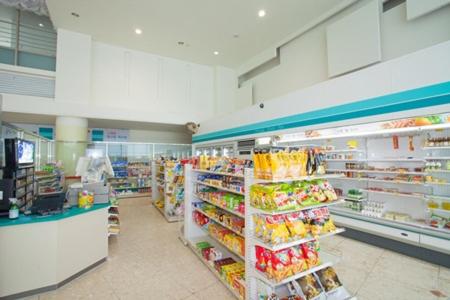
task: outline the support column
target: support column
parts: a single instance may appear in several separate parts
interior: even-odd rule
[[[55,125],[56,155],[56,160],[62,160],[64,167],[66,176],[71,176],[75,175],[75,171],[79,156],[84,156],[87,145],[88,137],[88,121],[86,118],[70,117],[57,117]]]

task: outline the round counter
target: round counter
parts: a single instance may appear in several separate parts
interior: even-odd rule
[[[72,208],[58,215],[44,216],[21,216],[14,221],[7,218],[0,218],[0,299],[14,299],[55,289],[61,286],[106,260],[108,253],[108,210],[109,204],[97,204],[89,209]]]

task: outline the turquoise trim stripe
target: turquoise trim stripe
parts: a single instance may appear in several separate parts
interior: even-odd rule
[[[196,136],[193,137],[193,143],[196,143],[220,139],[267,132],[335,122],[345,120],[378,115],[434,106],[446,104],[450,104],[450,81],[442,83],[386,95],[332,107],[275,119],[237,127]]]
[[[19,225],[35,223],[57,221],[63,219],[72,217],[100,209],[107,208],[111,205],[107,203],[105,204],[94,204],[91,208],[87,209],[75,207],[73,207],[59,214],[44,216],[36,215],[32,215],[26,216],[21,214],[18,219],[11,220],[6,217],[0,217],[0,227],[7,226]]]

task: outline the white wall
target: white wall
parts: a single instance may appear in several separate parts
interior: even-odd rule
[[[211,118],[214,114],[214,103],[215,99],[214,88],[215,80],[213,67],[195,64],[105,44],[94,42],[92,49],[92,81],[91,100],[95,105],[148,111],[148,121],[152,121],[153,114],[170,113],[182,115],[184,120],[197,121]]]
[[[260,109],[258,104],[251,106],[224,117],[202,122],[198,135],[273,119],[334,106],[424,86],[450,81],[450,41],[442,43],[408,55],[369,67],[362,70],[319,83],[296,91],[264,103],[264,109]],[[443,106],[420,110],[420,113],[429,114],[441,111],[450,112],[450,104]],[[385,119],[405,117],[405,112],[383,115]],[[364,118],[364,122],[368,122],[381,119],[377,117]],[[354,122],[361,122],[361,120],[354,120]],[[332,123],[336,126],[341,123]],[[273,133],[264,133],[265,136]]]
[[[66,102],[83,103],[88,103],[90,98],[91,78],[91,74],[90,70],[91,64],[91,45],[92,41],[90,36],[61,29],[58,29],[56,65],[55,100],[62,103]]]
[[[362,0],[297,38],[280,48],[280,64],[273,68],[243,83],[243,86],[253,84],[253,104],[273,99],[299,89],[313,85],[328,79],[326,32],[327,26],[370,2],[370,0]],[[386,12],[381,14],[381,39],[382,61],[387,61],[442,42],[450,40],[450,5],[411,21],[406,20],[406,4],[404,3]]]
[[[198,122],[211,118],[217,113],[234,111],[234,94],[237,87],[237,80],[234,71],[226,68],[201,65],[92,41],[90,36],[65,30],[59,28],[55,95],[55,99],[9,94],[2,94],[5,103],[4,110],[9,112],[108,119],[170,124],[184,124],[191,121]]]

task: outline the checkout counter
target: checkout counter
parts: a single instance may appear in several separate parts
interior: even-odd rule
[[[73,207],[59,214],[46,216],[26,216],[22,215],[17,219],[0,218],[0,299],[15,299],[56,289],[105,261],[108,255],[108,203],[104,204],[96,204],[88,209]]]

